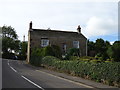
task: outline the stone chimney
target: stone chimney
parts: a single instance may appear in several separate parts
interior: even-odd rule
[[[81,28],[79,24],[77,29],[78,33],[81,33]]]
[[[23,37],[23,42],[25,42],[25,34]]]
[[[29,29],[32,29],[32,20],[29,25]]]

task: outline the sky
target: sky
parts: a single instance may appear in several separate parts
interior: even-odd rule
[[[46,29],[51,28],[51,30],[56,30],[71,31],[76,32],[77,26],[80,24],[83,35],[85,35],[90,41],[94,41],[98,38],[102,38],[111,42],[112,43],[117,40],[118,40],[118,0],[0,0],[0,26],[2,27],[3,25],[12,26],[16,31],[21,41],[23,40],[23,36],[25,35],[25,40],[27,41],[29,25],[29,22],[32,21],[33,23],[33,28],[40,29]]]

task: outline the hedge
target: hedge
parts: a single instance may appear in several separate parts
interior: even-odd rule
[[[41,61],[41,65],[47,67],[47,68],[51,68],[55,70],[59,70],[61,72],[65,72],[73,75],[78,76],[89,79],[94,80],[98,82],[101,82],[109,85],[113,85],[119,87],[120,87],[120,62],[108,62],[94,63],[82,61],[73,61],[61,60],[57,58],[51,56],[47,56],[43,58],[39,61]]]

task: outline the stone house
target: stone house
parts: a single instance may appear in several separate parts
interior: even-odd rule
[[[59,46],[62,52],[63,53],[64,53],[70,48],[79,48],[80,52],[81,57],[82,56],[86,56],[87,54],[87,39],[81,32],[81,27],[79,26],[78,25],[77,32],[64,31],[56,30],[51,30],[50,28],[46,29],[33,29],[32,27],[32,23],[31,21],[29,25],[28,38],[28,49],[27,56],[27,60],[29,63],[31,52],[31,48],[37,47],[40,48],[45,47],[49,45],[55,45]]]

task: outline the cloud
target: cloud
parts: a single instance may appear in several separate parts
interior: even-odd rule
[[[27,37],[28,31],[28,26],[30,21],[32,20],[33,22],[33,28],[45,28],[45,29],[49,27],[52,29],[75,31],[76,31],[77,26],[80,24],[82,28],[82,32],[85,33],[84,35],[89,37],[110,34],[110,32],[117,32],[113,30],[116,30],[115,25],[117,28],[116,23],[116,18],[115,20],[113,19],[117,17],[117,3],[110,2],[108,3],[104,2],[100,2],[104,0],[99,0],[101,1],[98,3],[95,2],[95,0],[89,0],[90,1],[88,2],[82,2],[81,4],[81,1],[88,1],[88,0],[1,0],[0,3],[0,10],[2,14],[0,14],[0,21],[1,19],[0,25],[5,25],[3,24],[10,25],[15,28],[19,36],[19,40],[20,38],[22,40],[24,33]],[[113,1],[114,0],[109,0],[111,1]],[[105,1],[109,1],[107,0],[105,0]]]
[[[77,2],[77,3],[82,2],[118,2],[120,0],[0,0],[3,2],[9,2],[7,3],[14,2],[46,2],[44,3],[48,2],[46,3],[50,2],[49,3],[53,2],[62,3],[60,2],[64,3],[68,2],[72,3]]]
[[[111,41],[110,44],[113,45],[114,41]]]
[[[86,25],[86,27],[84,27],[84,31],[83,34],[84,32],[86,36],[90,38],[90,37],[103,36],[112,34],[116,34],[117,32],[117,20],[116,20],[109,18],[102,18],[94,16],[92,17],[88,20],[88,21]]]

